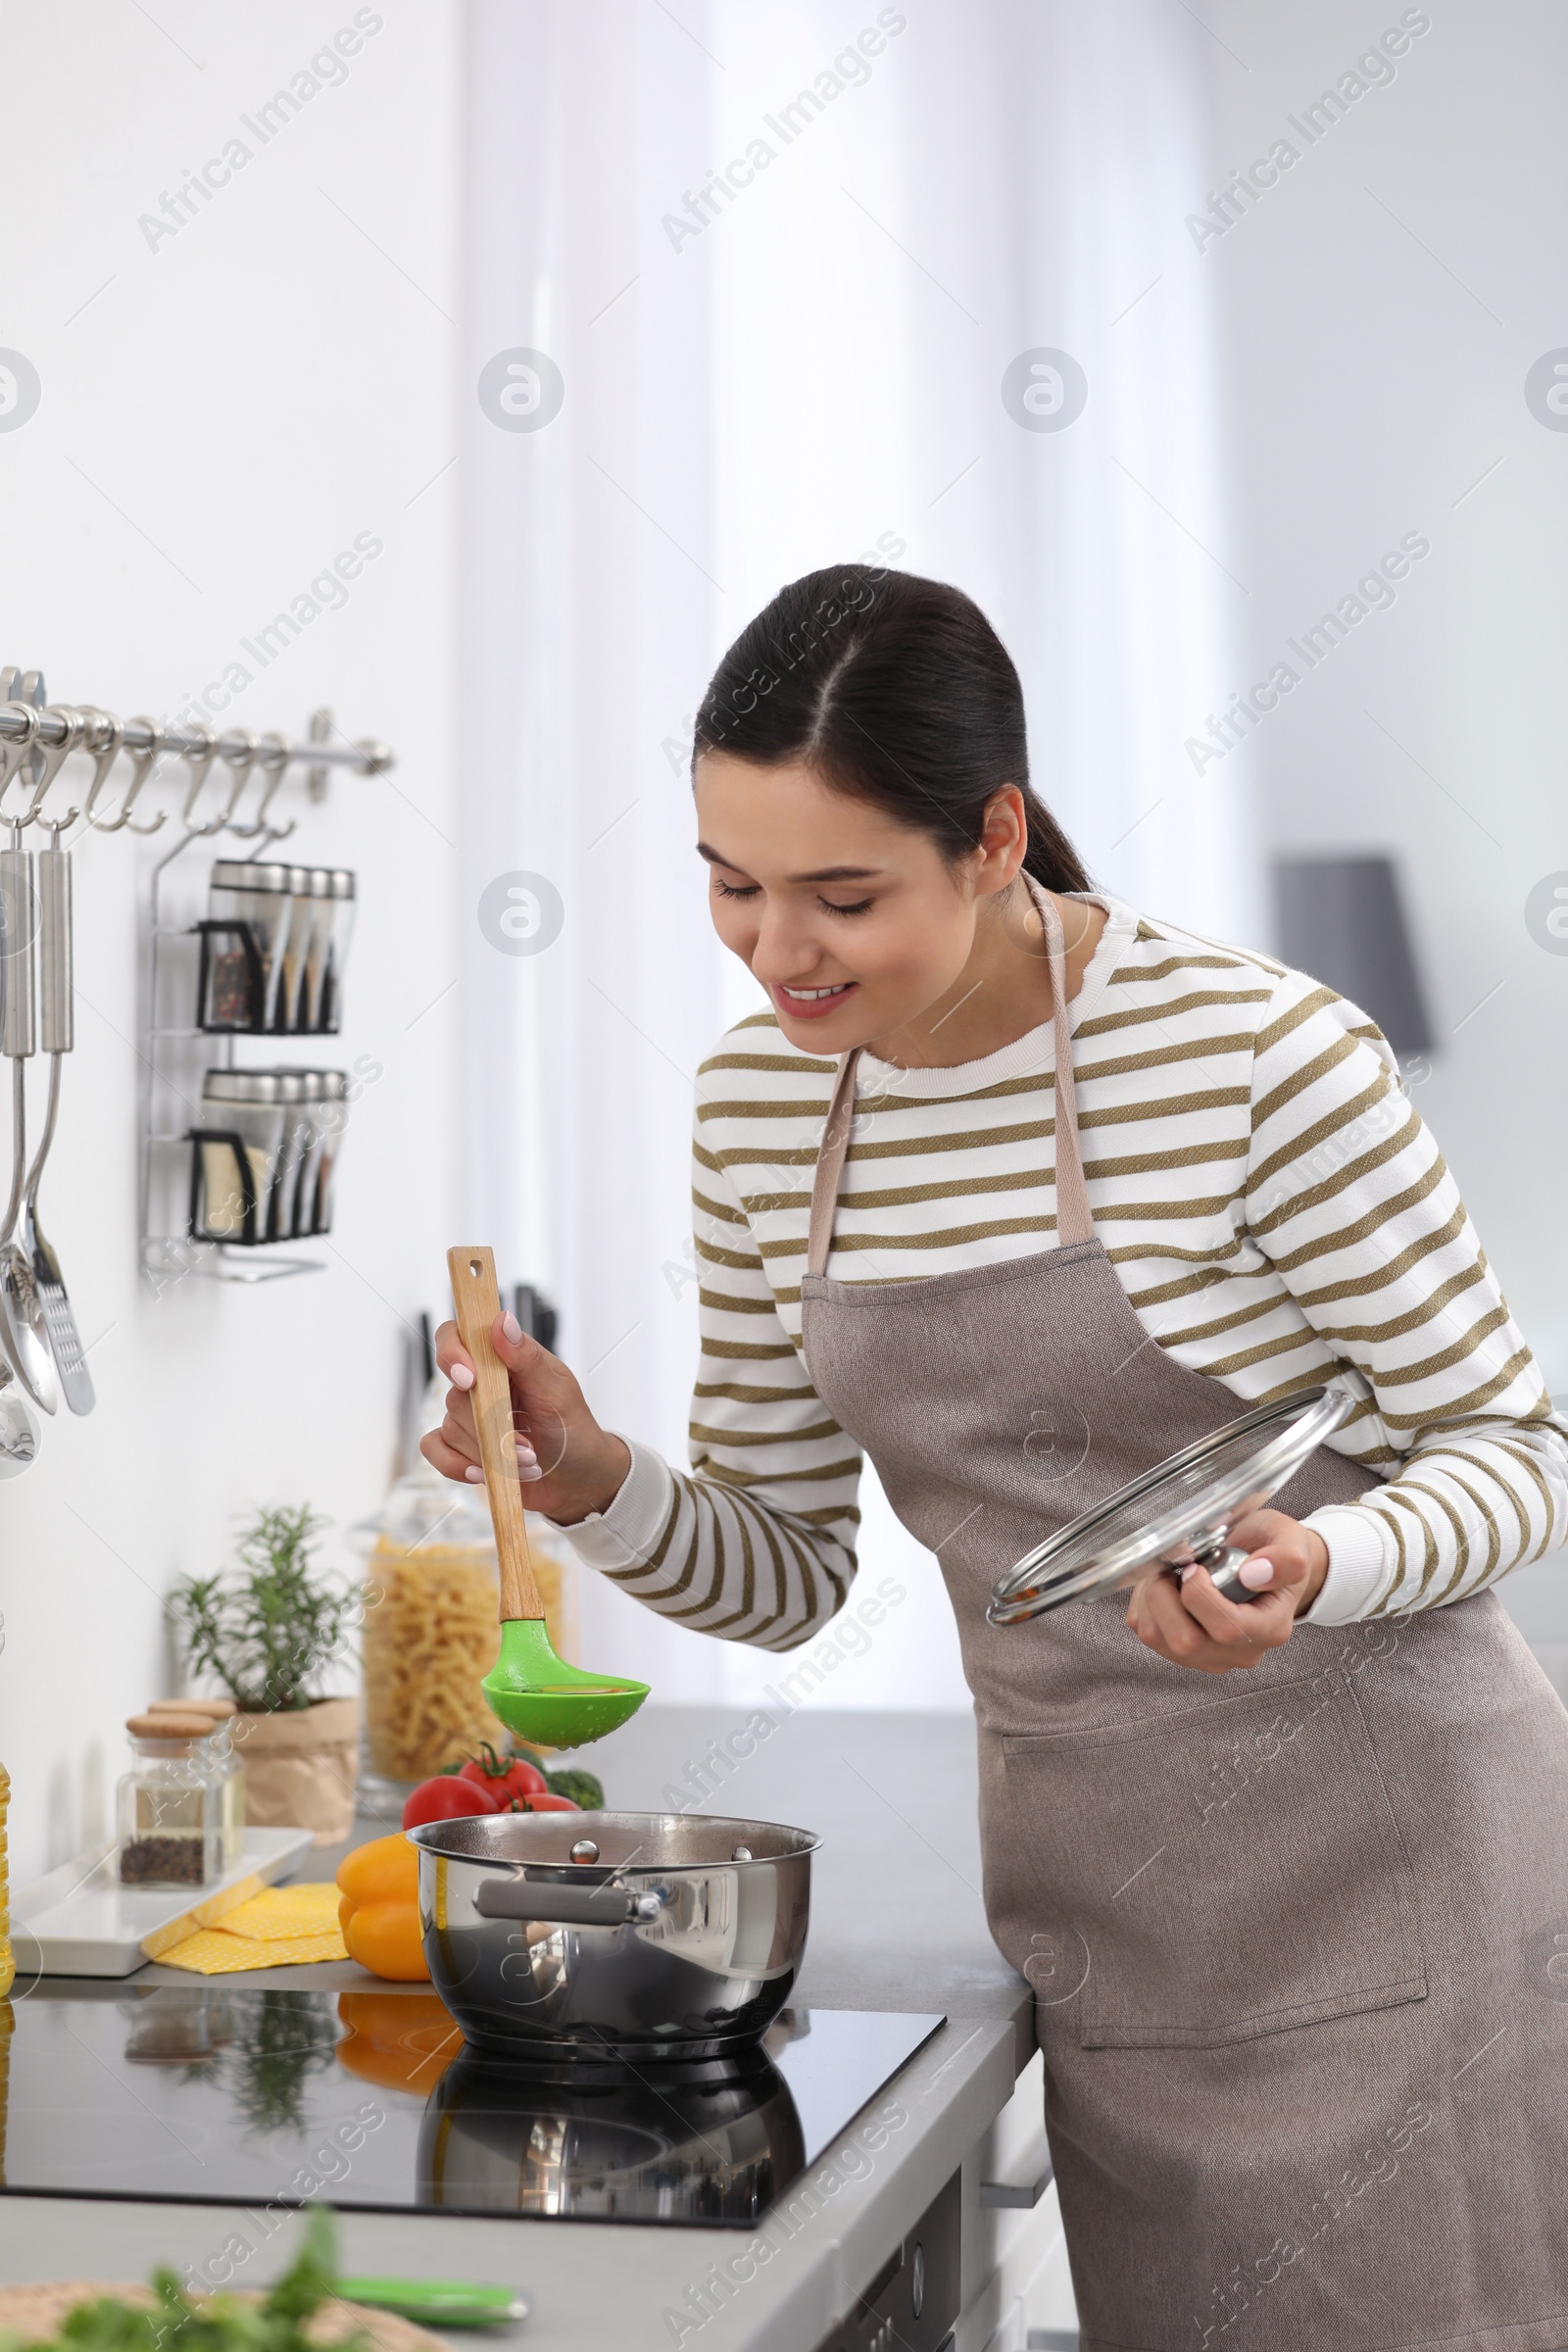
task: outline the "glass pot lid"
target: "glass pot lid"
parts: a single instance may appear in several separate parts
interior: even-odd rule
[[[1146,1574],[1196,1560],[1207,1568],[1221,1593],[1235,1601],[1254,1598],[1236,1579],[1247,1553],[1228,1544],[1229,1528],[1275,1494],[1349,1412],[1352,1399],[1342,1388],[1317,1386],[1249,1412],[1133,1480],[1022,1557],[995,1586],[986,1616],[994,1626],[1015,1625],[1077,1598],[1128,1588]]]

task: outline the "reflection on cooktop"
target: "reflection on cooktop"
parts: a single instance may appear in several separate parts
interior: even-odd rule
[[[755,2223],[844,2132],[943,2021],[939,2016],[786,2009],[757,2047],[735,2058],[673,2064],[499,2065],[470,2051],[435,1994],[240,1989],[208,1983],[131,1990],[87,1984],[36,1992],[12,2004],[8,2099],[0,2071],[0,2191],[287,2207],[318,2199],[349,2210],[402,2209],[689,2225]]]

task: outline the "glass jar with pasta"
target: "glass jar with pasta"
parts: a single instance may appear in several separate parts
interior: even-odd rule
[[[395,1486],[382,1512],[356,1531],[367,1552],[362,1643],[368,1769],[385,1781],[418,1782],[477,1751],[483,1741],[503,1751],[509,1739],[479,1689],[499,1653],[499,1576],[488,1507],[482,1494],[456,1489],[422,1462]],[[572,1660],[576,1651],[572,1556],[564,1539],[549,1522],[528,1514],[528,1539],[552,1642],[560,1655]]]

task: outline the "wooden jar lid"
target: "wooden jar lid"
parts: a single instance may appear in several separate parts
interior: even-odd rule
[[[192,1699],[153,1701],[145,1712],[152,1714],[203,1715],[215,1720],[225,1720],[238,1712],[236,1704],[231,1698],[218,1697],[203,1697]]]
[[[214,1719],[204,1714],[168,1712],[157,1714],[148,1712],[127,1718],[125,1728],[130,1735],[137,1738],[172,1740],[206,1739],[212,1735]]]

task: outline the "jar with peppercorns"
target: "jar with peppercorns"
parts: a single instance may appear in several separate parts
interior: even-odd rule
[[[210,1725],[209,1763],[220,1788],[221,1866],[225,1873],[237,1867],[243,1856],[245,1821],[245,1775],[243,1763],[233,1750],[232,1730],[238,1707],[232,1698],[205,1697],[189,1700],[154,1701],[144,1712],[160,1718],[184,1714],[205,1717]]]
[[[222,1789],[211,1753],[212,1718],[205,1714],[163,1714],[134,1715],[125,1723],[133,1760],[118,1791],[119,1877],[124,1886],[182,1887],[212,1884],[222,1874]]]

